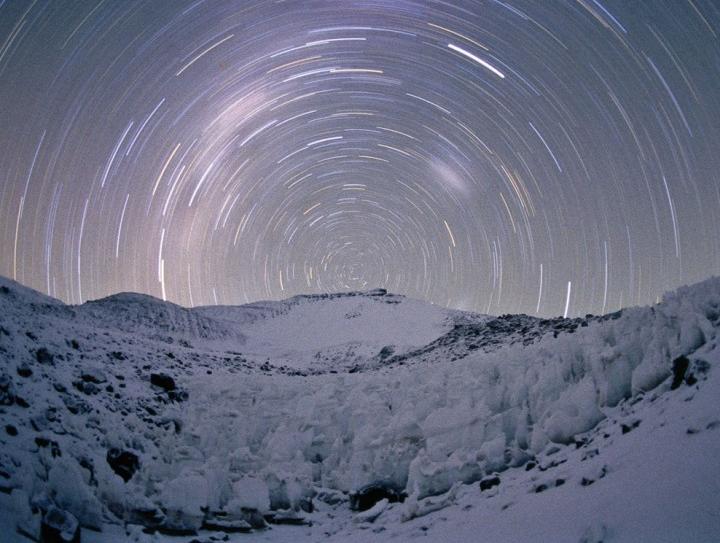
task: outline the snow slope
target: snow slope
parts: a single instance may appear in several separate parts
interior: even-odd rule
[[[337,540],[360,541],[392,536],[401,542],[427,534],[432,540],[469,541],[481,533],[486,541],[711,541],[720,539],[720,424],[717,331],[720,324],[720,278],[678,290],[653,307],[628,309],[605,317],[542,320],[526,316],[491,317],[451,311],[380,291],[313,296],[235,307],[182,308],[145,296],[125,294],[70,307],[5,279],[0,279],[0,504],[0,523],[35,536],[53,506],[72,529],[74,520],[101,533],[82,531],[84,541],[154,540],[140,528],[176,534],[200,532],[207,540],[217,529],[238,531],[237,540],[321,540],[332,534]]]

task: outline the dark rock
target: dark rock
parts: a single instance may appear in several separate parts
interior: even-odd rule
[[[684,356],[681,356],[672,361],[672,366],[673,380],[671,386],[671,390],[677,389],[682,383],[685,377],[685,374],[689,366],[689,362],[688,358]]]
[[[11,436],[16,436],[18,435],[18,431],[16,427],[10,424],[9,424],[5,426],[6,433]]]
[[[57,506],[51,505],[43,516],[41,524],[41,535],[40,540],[44,543],[80,543],[80,538],[81,534],[79,522],[73,515],[56,507]]]
[[[42,348],[35,350],[35,356],[37,361],[42,364],[52,364],[54,360],[54,355],[49,352],[46,348],[42,347]]]
[[[187,391],[178,389],[179,390],[172,390],[168,392],[168,397],[171,401],[180,402],[187,401],[189,395]]]
[[[621,428],[622,434],[626,434],[638,427],[641,421],[637,420],[629,424],[621,424]]]
[[[41,436],[39,436],[34,439],[36,445],[40,448],[50,448],[51,452],[53,458],[62,456],[62,454],[58,443],[57,442]]]
[[[357,511],[364,511],[369,509],[382,499],[386,499],[391,503],[404,501],[405,495],[400,489],[395,488],[392,484],[385,482],[375,482],[362,487],[356,491],[350,493],[350,509]]]
[[[69,411],[74,414],[83,414],[88,413],[91,409],[90,405],[84,400],[80,397],[70,394],[66,394],[61,397],[66,406]]]
[[[394,354],[395,350],[394,346],[392,345],[385,345],[380,351],[378,355],[379,358],[383,360],[389,357]]]
[[[55,382],[53,382],[53,388],[58,392],[63,393],[67,392],[67,388],[61,383]]]
[[[248,522],[243,519],[230,520],[226,519],[213,517],[207,519],[203,522],[202,529],[212,531],[219,531],[227,533],[244,533],[251,532],[253,528]]]
[[[163,389],[167,392],[174,390],[176,387],[175,382],[173,378],[166,374],[160,373],[152,373],[150,377],[151,384],[159,387]]]
[[[500,479],[497,475],[485,478],[480,481],[480,487],[481,491],[484,491],[500,485]]]
[[[148,529],[156,529],[161,525],[164,520],[164,513],[158,508],[154,507],[152,508],[149,507],[145,508],[139,508],[133,509],[126,513],[128,524],[139,524],[146,527]],[[121,510],[119,514],[124,514]]]
[[[17,374],[21,377],[27,378],[33,375],[32,369],[26,364],[24,363],[17,367]]]
[[[540,493],[544,491],[548,488],[546,484],[540,484],[533,488],[535,493]]]
[[[73,386],[79,391],[87,395],[92,395],[97,394],[101,390],[95,383],[79,380],[73,382]]]
[[[271,524],[282,525],[293,525],[297,526],[304,525],[312,525],[312,523],[305,518],[302,514],[292,510],[285,510],[283,511],[275,511],[269,514],[264,517],[267,522]]]
[[[114,472],[118,475],[127,483],[133,476],[140,466],[139,458],[133,453],[129,451],[124,451],[117,448],[112,448],[107,453],[106,458],[107,462]]]
[[[100,370],[96,369],[86,369],[81,372],[81,376],[82,381],[89,383],[101,384],[107,381],[106,377]]]
[[[123,353],[119,351],[113,351],[106,354],[112,359],[119,360],[126,360],[127,356]]]
[[[23,408],[28,408],[30,405],[25,399],[21,397],[16,395],[15,398],[15,403],[19,406]]]

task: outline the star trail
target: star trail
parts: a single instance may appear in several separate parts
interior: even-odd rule
[[[187,306],[286,298],[294,294],[381,288],[450,307],[483,312],[575,316],[655,302],[663,292],[720,273],[720,4],[709,0],[443,1],[372,0],[298,1],[0,1],[0,273],[73,304],[121,291],[143,292]]]

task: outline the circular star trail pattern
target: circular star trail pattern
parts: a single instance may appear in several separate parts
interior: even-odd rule
[[[447,306],[490,313],[522,312],[541,315],[573,315],[608,312],[623,306],[653,302],[666,290],[716,274],[720,268],[720,152],[720,6],[705,0],[627,2],[619,0],[414,2],[404,0],[261,2],[240,1],[48,2],[0,1],[0,273],[73,304],[125,290],[144,292],[188,306],[284,298],[296,294],[380,287]]]

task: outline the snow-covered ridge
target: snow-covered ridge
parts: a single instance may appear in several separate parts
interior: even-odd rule
[[[171,531],[195,531],[203,526],[244,529],[263,527],[267,520],[303,521],[314,504],[342,504],[408,497],[409,517],[432,506],[433,497],[542,457],[549,448],[578,443],[618,405],[648,393],[661,394],[684,380],[696,386],[712,371],[720,319],[720,279],[712,279],[666,296],[655,307],[627,309],[606,318],[541,320],[525,316],[492,317],[455,312],[379,291],[310,297],[238,307],[185,309],[145,296],[124,294],[78,306],[67,306],[5,279],[0,280],[0,407],[6,429],[0,440],[0,489],[11,496],[18,528],[28,532],[39,529],[39,512],[55,506],[88,527],[100,528],[106,523],[128,522]]]

